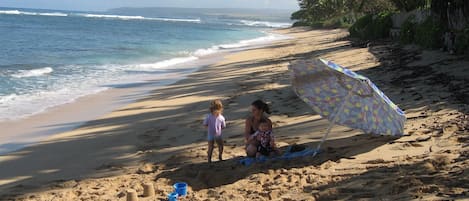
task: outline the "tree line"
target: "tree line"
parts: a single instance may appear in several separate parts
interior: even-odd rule
[[[373,39],[389,37],[392,29],[399,28],[399,41],[405,43],[416,42],[420,45],[430,48],[438,48],[445,47],[445,43],[452,42],[453,44],[452,48],[457,52],[468,53],[469,45],[469,1],[465,0],[298,0],[300,9],[292,14],[291,19],[295,20],[294,26],[309,26],[319,28],[327,28],[344,27],[349,28],[351,36],[366,39]],[[393,23],[392,17],[404,13],[413,13],[431,13],[423,21],[419,21],[415,15],[409,14],[407,19],[396,27],[396,22]]]

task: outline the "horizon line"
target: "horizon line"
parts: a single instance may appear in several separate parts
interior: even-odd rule
[[[214,8],[206,7],[196,7],[198,8],[190,7],[175,7],[165,6],[157,7],[159,6],[143,7],[130,7],[126,6],[122,7],[111,8],[104,10],[77,10],[63,9],[43,8],[22,7],[6,7],[0,6],[0,8],[24,9],[28,9],[47,10],[68,11],[91,12],[108,12],[115,9],[121,9],[125,8],[132,9],[137,9],[154,8],[158,8],[179,9],[214,9],[212,10],[221,9],[229,9],[250,10],[268,10],[289,11],[295,11],[295,9],[291,9],[273,8],[244,8],[224,7],[212,7]]]

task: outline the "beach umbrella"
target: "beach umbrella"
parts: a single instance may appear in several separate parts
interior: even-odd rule
[[[317,147],[316,152],[320,149],[321,144],[325,141],[333,125],[337,124],[357,129],[362,129],[365,133],[398,136],[403,134],[403,130],[405,119],[404,112],[400,109],[380,90],[367,78],[332,62],[322,59],[316,59],[312,60],[298,60],[288,66],[292,75],[292,86],[297,95],[305,102],[316,112],[330,121],[328,129]]]

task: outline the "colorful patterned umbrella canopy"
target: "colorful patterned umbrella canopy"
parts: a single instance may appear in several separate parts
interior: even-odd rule
[[[405,118],[404,112],[400,109],[380,90],[367,78],[332,62],[321,59],[307,60],[301,60],[297,61],[289,66],[292,73],[292,84],[295,91],[300,98],[312,107],[312,109],[323,117],[328,119],[331,123],[330,127],[336,123],[342,125],[363,130],[365,133],[395,135],[402,135]],[[331,129],[329,128],[323,139],[324,140]]]

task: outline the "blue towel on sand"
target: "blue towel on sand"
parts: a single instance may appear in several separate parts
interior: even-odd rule
[[[282,156],[274,157],[268,158],[270,157],[262,156],[259,158],[246,157],[240,160],[239,162],[244,165],[246,166],[250,166],[252,164],[256,162],[264,162],[268,160],[286,160],[298,157],[309,156],[313,156],[317,155],[320,151],[315,149],[308,148],[301,151],[293,152],[291,152],[291,146],[289,146],[286,151]]]

